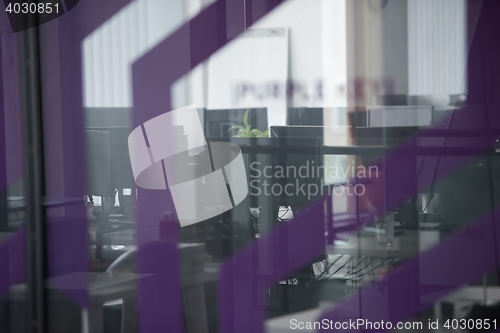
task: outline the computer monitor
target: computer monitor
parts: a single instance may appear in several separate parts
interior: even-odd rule
[[[306,126],[324,126],[323,112],[323,108],[315,108],[299,107],[297,108],[288,108],[287,113],[287,125]]]
[[[324,176],[323,157],[319,151],[319,147],[323,145],[324,127],[320,126],[271,126],[271,137],[275,139],[275,144],[283,147],[292,146],[307,147],[311,149],[311,154],[294,154],[286,153],[277,155],[275,169],[277,172],[281,167],[283,171],[283,177],[274,177],[274,181],[280,183],[280,187],[283,191],[279,197],[279,205],[284,206],[290,206],[294,209],[299,209],[305,207],[315,199],[321,196],[322,190],[325,191],[324,182]]]
[[[123,127],[130,126],[132,122],[132,113],[130,107],[85,107],[85,119],[86,123],[85,127],[88,129],[93,129],[115,127]]]
[[[411,189],[409,192],[414,194],[396,208],[387,206],[386,211],[395,210],[396,214],[395,219],[403,224],[403,226],[409,228],[418,228],[418,205],[416,197],[417,189],[417,156],[413,155],[394,155],[387,159],[383,156],[363,156],[361,160],[364,166],[368,166],[376,163],[378,167],[383,174],[386,188],[395,189],[402,188]],[[356,135],[356,144],[360,146],[375,146],[396,147],[404,144],[419,131],[419,127],[415,126],[403,126],[399,127],[365,127],[357,128]],[[394,190],[388,191],[383,192],[385,202],[393,203],[397,200],[391,197],[398,192]]]
[[[360,110],[356,111],[348,112],[348,120],[352,130],[356,128],[363,127],[367,127],[368,125],[368,114],[366,110]],[[354,135],[354,132],[351,134]]]
[[[112,174],[111,161],[111,145],[110,132],[108,131],[96,130],[86,130],[85,132],[87,148],[87,193],[91,195],[105,196],[107,197],[114,196],[114,191],[112,188],[111,172]]]
[[[361,146],[376,146],[395,147],[400,145],[407,141],[407,140],[418,133],[420,127],[414,126],[402,126],[400,127],[358,127],[356,133],[356,145]]]
[[[391,94],[389,95],[381,95],[376,97],[377,104],[380,105],[389,105],[393,106],[398,105],[408,105],[408,96],[405,94]]]
[[[93,195],[114,197],[114,193],[116,189],[130,189],[134,188],[134,183],[129,154],[128,149],[128,136],[131,131],[131,127],[125,126],[121,127],[102,127],[98,129],[85,129],[87,145],[87,174],[88,194]]]
[[[233,126],[237,125],[244,126],[244,116],[248,109],[249,111],[247,123],[251,126],[252,129],[257,129],[263,132],[268,129],[267,112],[267,108],[245,108],[241,109],[219,109],[205,110],[203,119],[205,136],[208,138],[228,138],[236,134],[236,129],[232,132],[228,130]]]
[[[432,123],[432,119],[433,107],[430,105],[400,105],[396,106],[393,105],[389,106],[371,106],[367,107],[368,118],[367,125],[369,127],[402,127],[415,126],[419,127],[430,126]]]

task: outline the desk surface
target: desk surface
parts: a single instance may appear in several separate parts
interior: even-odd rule
[[[469,156],[478,154],[473,148],[465,147],[449,147],[423,146],[399,147],[395,152],[394,147],[384,146],[340,146],[314,145],[314,151],[311,151],[311,146],[305,145],[295,145],[277,144],[276,138],[207,138],[207,142],[230,142],[237,143],[243,154],[289,154],[293,155],[302,154],[342,155],[373,156],[384,155],[390,152],[393,154],[415,156],[421,155],[424,156]],[[441,129],[427,129],[414,133],[422,137],[489,137],[498,135],[491,131],[469,131]],[[297,139],[298,137],[291,137],[287,139]]]
[[[496,286],[488,286],[486,289],[482,286],[466,286],[455,291],[445,296],[441,301],[455,302],[456,301],[464,301],[481,302],[484,300],[485,290],[486,292],[486,300],[489,302],[493,302],[495,303],[500,301],[500,287]]]
[[[102,303],[121,298],[133,296],[136,292],[138,279],[154,278],[154,274],[115,273],[78,272],[52,278],[48,280],[48,290],[88,291],[89,296],[91,303]],[[216,264],[207,263],[201,271],[183,275],[181,280],[182,286],[187,286],[217,280],[219,266]],[[11,287],[10,294],[11,299],[15,299],[22,300],[25,296],[26,288],[26,284],[22,283]]]
[[[368,236],[365,234],[354,234],[350,236],[348,241],[344,243],[337,243],[327,248],[328,254],[336,254],[356,256],[363,256],[389,258],[407,258],[414,257],[417,253],[422,252],[438,244],[440,238],[439,231],[422,231],[413,230],[407,231],[402,235],[395,236],[391,245],[383,244],[378,243],[376,236]]]
[[[117,299],[131,296],[135,294],[137,281],[140,279],[152,276],[151,274],[117,273],[110,274],[108,273],[83,273],[74,273],[56,277],[48,280],[49,298],[51,297],[50,290],[84,291],[88,291],[90,301],[94,303],[102,303]],[[24,299],[27,285],[25,283],[12,286],[9,293],[10,298],[19,300]],[[58,297],[56,294],[52,297]]]
[[[293,323],[304,322],[313,322],[318,320],[318,319],[324,311],[323,309],[319,308],[314,308],[309,310],[298,312],[265,320],[265,329],[266,333],[284,333],[293,332],[291,324],[292,319],[297,321]],[[303,333],[311,333],[318,331],[314,329],[308,329],[304,328],[295,330]]]
[[[54,208],[70,206],[80,205],[84,206],[85,202],[82,198],[66,198],[60,197],[62,198],[52,197],[44,197],[42,203],[45,208]],[[20,196],[8,196],[8,213],[15,212],[21,212],[26,210],[25,198]]]

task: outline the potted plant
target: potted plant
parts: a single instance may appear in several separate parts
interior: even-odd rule
[[[244,126],[238,125],[231,126],[228,130],[228,132],[230,132],[237,129],[239,131],[232,137],[239,138],[243,138],[264,137],[268,137],[269,135],[269,129],[263,132],[258,129],[252,129],[251,125],[249,124],[248,123],[248,116],[250,109],[247,109],[246,113],[245,111],[243,122],[244,122]]]

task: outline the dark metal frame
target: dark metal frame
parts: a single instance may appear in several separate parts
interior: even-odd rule
[[[26,230],[27,298],[28,316],[27,320],[28,332],[39,333],[47,332],[46,291],[45,287],[46,273],[46,246],[45,213],[42,205],[45,192],[44,175],[42,99],[41,85],[39,35],[38,27],[34,27],[18,33],[20,47],[20,86],[22,105],[23,141],[26,206]]]

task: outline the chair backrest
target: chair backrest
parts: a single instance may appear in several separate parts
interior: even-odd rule
[[[137,269],[136,268],[136,264],[137,246],[129,246],[127,251],[121,255],[106,269],[105,273],[136,273]]]

